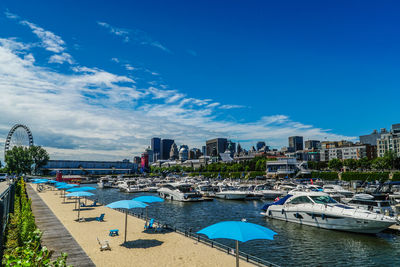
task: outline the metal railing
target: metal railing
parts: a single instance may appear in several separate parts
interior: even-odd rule
[[[155,224],[159,226],[163,229],[167,231],[175,232],[197,241],[197,242],[202,243],[211,247],[227,253],[228,255],[236,256],[234,248],[215,241],[207,238],[203,235],[200,235],[192,231],[192,229],[186,230],[181,228],[175,227],[163,222],[155,220]],[[241,251],[239,251],[239,255],[241,259],[257,266],[262,266],[279,267],[279,265],[273,263],[263,259],[256,257]],[[128,210],[128,214],[141,219],[146,219],[144,213],[135,213]],[[125,212],[125,210],[121,209],[115,209],[121,212]]]
[[[8,188],[3,191],[0,195],[0,229],[1,233],[0,238],[0,259],[2,259],[3,255],[3,250],[5,238],[5,234],[8,221],[9,217],[9,214],[14,212],[15,187],[15,183],[13,183],[8,185]]]

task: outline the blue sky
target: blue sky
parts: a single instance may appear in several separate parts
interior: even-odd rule
[[[399,6],[398,2],[354,1],[208,1],[81,1],[5,1],[0,4],[0,79],[1,106],[7,107],[0,119],[0,144],[14,123],[21,122],[30,126],[38,143],[48,148],[54,158],[119,159],[141,152],[152,135],[176,139],[178,144],[183,143],[199,147],[209,138],[226,136],[247,146],[253,145],[257,140],[263,140],[275,148],[286,145],[288,136],[297,134],[316,139],[349,139],[398,122],[399,76]]]

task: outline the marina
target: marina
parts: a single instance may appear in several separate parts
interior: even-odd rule
[[[248,221],[267,227],[278,233],[274,241],[268,243],[256,240],[251,242],[241,244],[241,251],[282,266],[314,266],[335,264],[342,266],[372,266],[381,265],[394,266],[400,264],[400,258],[392,257],[400,250],[400,239],[398,235],[387,231],[376,234],[363,234],[329,230],[263,217],[260,212],[266,200],[249,200],[245,201],[235,200],[228,200],[216,198],[212,202],[184,202],[168,200],[161,204],[152,206],[148,211],[148,216],[176,228],[193,233],[205,226],[221,221],[232,220],[240,220],[244,218]],[[156,195],[158,194],[145,192],[130,194],[121,192],[115,189],[94,190],[95,196],[92,197],[102,203],[108,203],[121,199],[130,199],[137,196],[146,195]],[[235,244],[227,239],[218,241],[233,248]],[[144,212],[137,210],[138,215]]]

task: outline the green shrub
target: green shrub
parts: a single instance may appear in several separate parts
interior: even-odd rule
[[[389,179],[389,172],[346,172],[342,173],[342,180],[349,181],[353,180],[372,181],[377,181],[375,180],[381,181],[385,181]]]
[[[311,175],[312,178],[319,178],[323,180],[338,180],[338,173],[336,172],[312,172]]]
[[[392,180],[395,181],[400,181],[400,172],[397,172],[393,173],[393,175]]]
[[[22,178],[16,183],[16,190],[14,206],[14,213],[10,214],[10,218],[6,228],[6,238],[4,251],[4,255],[2,260],[3,266],[52,266],[56,267],[66,266],[66,262],[67,254],[63,253],[55,260],[51,262],[51,256],[53,252],[44,247],[41,246],[41,231],[37,229],[31,207],[31,202],[27,196],[25,183]]]

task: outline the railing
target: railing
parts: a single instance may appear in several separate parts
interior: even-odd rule
[[[163,222],[155,220],[154,222],[163,229],[169,231],[175,232],[197,241],[197,242],[202,243],[211,247],[227,253],[228,255],[236,256],[235,249],[231,247],[215,241],[207,238],[203,235],[199,235],[196,233],[192,232],[192,229],[186,230],[176,227],[175,227]],[[279,265],[272,263],[268,261],[248,254],[243,252],[239,251],[239,255],[241,259],[257,266],[262,266],[279,267]],[[128,210],[128,214],[141,219],[146,219],[143,213],[135,213]],[[115,209],[124,212],[126,211],[121,209]]]
[[[5,238],[5,234],[6,228],[8,222],[9,214],[14,212],[14,208],[15,188],[15,183],[13,183],[8,186],[8,188],[3,191],[0,195],[0,233],[1,231],[0,240],[0,260],[2,259],[3,255],[3,250]]]

